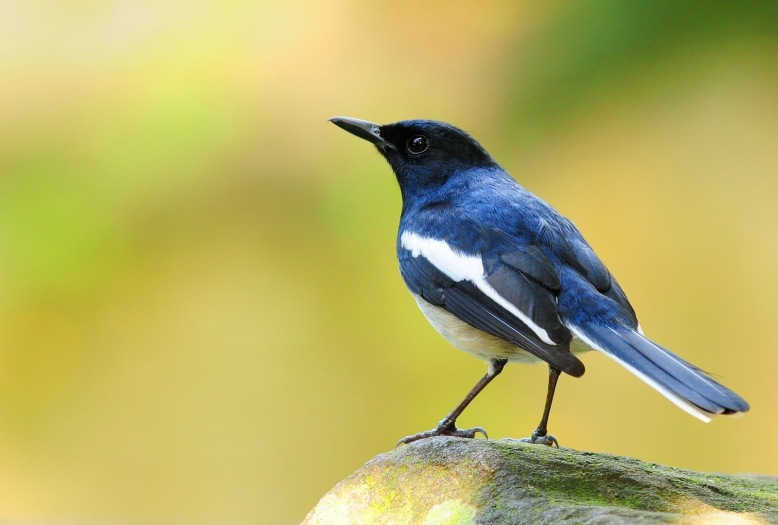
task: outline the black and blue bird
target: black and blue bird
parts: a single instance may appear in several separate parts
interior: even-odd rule
[[[576,354],[593,348],[606,354],[686,412],[707,423],[712,415],[742,413],[750,408],[745,400],[698,368],[644,335],[633,309],[621,287],[570,220],[516,182],[471,135],[447,123],[429,120],[409,120],[383,125],[346,117],[333,117],[330,122],[374,144],[393,169],[401,190],[403,203],[397,240],[397,253],[402,277],[422,312],[437,331],[454,345],[488,362],[488,370],[457,407],[432,430],[404,437],[401,444],[436,435],[474,437],[483,428],[457,429],[455,420],[472,400],[510,362],[546,361],[549,368],[548,390],[541,421],[527,442],[559,445],[546,429],[557,380],[562,372],[579,378],[586,370]]]

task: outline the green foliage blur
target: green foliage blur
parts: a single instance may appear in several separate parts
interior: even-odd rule
[[[390,170],[370,146],[327,123],[328,116],[343,114],[383,122],[419,117],[450,121],[472,132],[517,179],[575,221],[627,291],[647,333],[713,374],[752,402],[751,413],[705,425],[684,414],[606,357],[586,353],[586,376],[561,379],[549,428],[564,446],[631,456],[687,468],[731,472],[778,473],[777,370],[778,366],[778,149],[778,11],[776,2],[583,1],[472,4],[443,2],[195,2],[9,2],[0,7],[0,516],[9,519],[241,523],[295,523],[338,480],[405,434],[433,427],[483,373],[484,363],[452,348],[429,327],[401,283],[393,251],[401,198]],[[492,437],[529,435],[540,417],[547,379],[544,367],[513,365],[463,414],[461,425],[484,425]]]

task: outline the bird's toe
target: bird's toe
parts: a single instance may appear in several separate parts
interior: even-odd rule
[[[423,439],[436,436],[449,436],[467,438],[474,438],[479,433],[483,434],[486,439],[488,439],[488,435],[485,429],[481,427],[475,427],[467,429],[458,429],[450,422],[445,424],[441,424],[435,429],[406,436],[399,440],[395,446],[406,444]]]
[[[558,441],[555,436],[549,434],[539,435],[536,431],[532,433],[531,437],[522,438],[521,441],[526,443],[535,444],[541,444],[549,446],[556,446],[558,449],[559,447]]]

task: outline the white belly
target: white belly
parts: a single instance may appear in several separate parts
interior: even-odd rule
[[[468,352],[484,360],[499,359],[506,359],[513,361],[531,363],[541,361],[536,356],[505,340],[475,328],[461,320],[443,308],[433,305],[416,294],[412,294],[422,312],[433,327],[439,333],[458,349]],[[571,350],[575,353],[591,350],[583,341],[574,338],[571,344]]]

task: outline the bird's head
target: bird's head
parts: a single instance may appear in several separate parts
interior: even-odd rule
[[[347,131],[374,144],[382,155],[387,159],[398,179],[404,198],[431,190],[441,186],[453,176],[474,168],[495,166],[495,162],[484,148],[466,132],[447,123],[429,120],[409,120],[383,125],[348,117],[332,117],[330,121]]]

